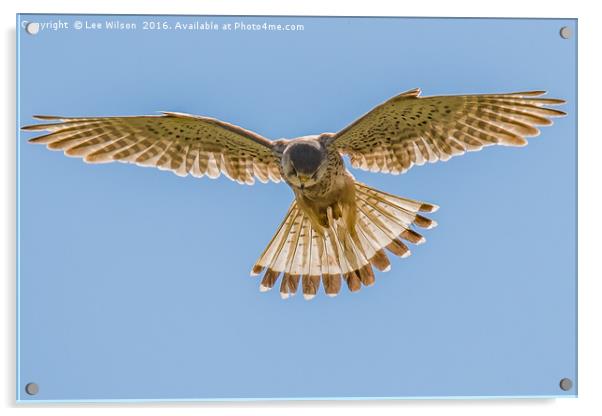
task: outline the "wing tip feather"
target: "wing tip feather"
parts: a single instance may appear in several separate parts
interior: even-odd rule
[[[49,115],[43,115],[37,114],[32,116],[33,119],[42,120],[63,120],[67,118],[63,116]]]

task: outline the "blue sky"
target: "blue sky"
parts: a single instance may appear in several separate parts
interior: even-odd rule
[[[283,184],[240,186],[222,177],[217,180],[182,178],[168,172],[122,164],[92,165],[26,143],[29,133],[19,134],[19,394],[21,400],[95,400],[249,398],[574,395],[557,388],[561,377],[576,378],[576,175],[576,38],[564,40],[557,34],[561,26],[577,27],[574,20],[399,19],[395,18],[176,17],[122,16],[118,20],[137,23],[138,30],[43,30],[33,37],[19,29],[19,125],[30,124],[32,114],[91,115],[134,115],[166,110],[206,115],[237,124],[272,139],[339,130],[377,104],[402,91],[421,86],[424,95],[545,89],[553,96],[567,99],[567,116],[546,129],[525,148],[490,148],[442,163],[419,167],[400,177],[354,171],[355,178],[387,192],[436,203],[439,227],[425,232],[427,243],[414,249],[410,259],[393,259],[391,272],[376,274],[376,285],[351,295],[345,288],[336,299],[320,296],[308,303],[299,296],[282,302],[276,291],[264,294],[247,274],[285,214],[293,193]],[[204,22],[304,24],[303,32],[142,30],[144,22]],[[109,16],[20,16],[26,21],[105,22]],[[38,382],[41,392],[33,398],[21,393],[26,382]]]

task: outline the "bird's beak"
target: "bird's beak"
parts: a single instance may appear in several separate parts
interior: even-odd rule
[[[299,174],[298,173],[298,178],[301,184],[305,184],[309,181],[310,177],[310,176]]]

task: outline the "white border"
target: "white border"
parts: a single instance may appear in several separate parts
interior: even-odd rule
[[[0,191],[3,198],[0,228],[4,237],[0,241],[0,263],[3,267],[2,316],[0,323],[3,337],[0,346],[2,354],[0,386],[4,414],[34,414],[63,415],[87,413],[104,414],[109,408],[133,415],[163,415],[168,408],[172,414],[185,415],[198,413],[263,415],[287,413],[303,414],[309,411],[318,413],[358,415],[370,412],[377,414],[398,414],[407,410],[413,414],[478,414],[505,415],[510,412],[528,412],[533,415],[597,414],[602,408],[600,352],[602,348],[600,330],[602,273],[598,259],[601,208],[600,163],[602,137],[597,126],[600,104],[595,101],[600,92],[600,55],[596,43],[602,38],[600,21],[594,2],[576,2],[508,0],[493,2],[461,0],[447,1],[393,2],[370,0],[365,2],[310,0],[293,2],[254,0],[250,1],[122,0],[89,1],[77,3],[64,0],[45,1],[23,0],[16,2],[0,2],[3,40],[2,45],[2,83],[3,99],[0,103],[4,133],[1,140],[2,172]],[[393,401],[309,401],[169,403],[137,404],[69,404],[17,405],[15,401],[15,126],[15,18],[16,12],[31,13],[128,13],[161,14],[306,15],[448,16],[495,17],[549,17],[579,18],[579,292],[579,399],[415,400]]]

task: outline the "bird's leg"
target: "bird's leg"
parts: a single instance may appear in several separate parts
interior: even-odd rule
[[[327,209],[320,209],[317,213],[317,218],[318,222],[322,227],[327,228],[329,227],[329,219],[327,213]]]
[[[334,220],[336,220],[342,217],[343,213],[342,211],[341,204],[337,201],[331,206],[332,210],[332,216]]]
[[[356,230],[357,214],[357,208],[355,188],[355,180],[350,176],[345,176],[345,188],[346,190],[338,204],[345,225],[352,238],[359,243],[359,241]]]
[[[322,228],[329,228],[329,222],[327,214],[327,209],[319,206],[312,201],[306,198],[300,193],[296,193],[296,198],[298,205],[301,209],[308,217],[313,226],[316,230],[320,230]]]

